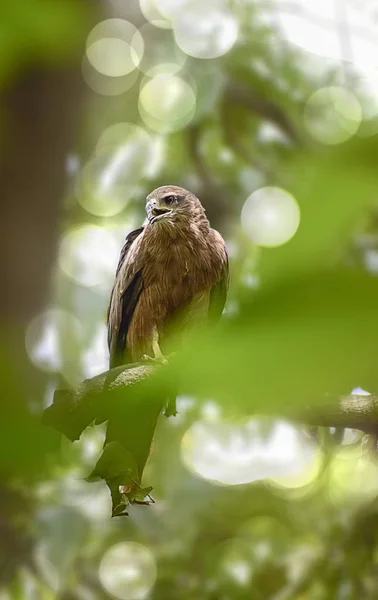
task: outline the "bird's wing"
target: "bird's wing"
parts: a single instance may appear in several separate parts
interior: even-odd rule
[[[220,235],[213,230],[216,245],[218,246],[220,259],[222,264],[221,268],[220,277],[210,290],[209,307],[208,313],[209,320],[214,323],[220,319],[226,302],[229,284],[229,264],[227,252],[224,242]]]
[[[121,267],[130,249],[132,244],[140,234],[144,231],[144,227],[141,227],[132,231],[126,236],[124,245],[121,250],[120,256],[116,271],[116,278],[118,275]]]
[[[130,263],[130,250],[136,239],[140,236],[144,229],[143,227],[129,233],[122,248],[119,261],[116,272],[116,277],[111,296],[107,314],[108,334],[108,343],[110,355],[110,368],[112,368],[125,363],[125,355],[127,335],[131,320],[135,310],[143,285],[142,273],[135,263]]]

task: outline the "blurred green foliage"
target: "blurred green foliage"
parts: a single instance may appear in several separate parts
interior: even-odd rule
[[[1,11],[0,32],[0,84],[14,77],[20,69],[25,67],[31,62],[55,65],[58,60],[63,64],[70,58],[75,58],[79,48],[82,44],[83,37],[90,13],[85,2],[78,0],[58,0],[51,2],[44,0],[16,0],[9,3],[2,3]]]
[[[86,269],[100,264],[100,285],[87,286],[63,272],[60,254],[52,272],[56,305],[73,314],[82,326],[69,341],[69,328],[61,325],[57,346],[47,346],[59,359],[47,355],[48,376],[33,374],[27,387],[2,360],[4,423],[1,445],[0,524],[0,600],[101,600],[109,597],[98,571],[107,550],[120,543],[137,542],[152,551],[158,574],[153,589],[135,597],[170,600],[217,600],[240,599],[313,600],[375,598],[378,562],[377,516],[378,466],[363,436],[350,431],[343,436],[329,428],[317,433],[314,444],[319,457],[315,476],[292,485],[283,476],[281,485],[270,475],[256,477],[252,483],[223,485],[200,476],[197,468],[183,465],[183,438],[194,447],[191,425],[213,419],[238,425],[259,414],[278,415],[306,403],[322,404],[325,394],[343,394],[358,386],[377,391],[376,358],[378,315],[378,280],[373,258],[377,256],[376,181],[377,138],[357,135],[344,144],[325,148],[307,138],[302,111],[310,94],[324,85],[339,84],[346,74],[342,67],[327,67],[319,57],[316,69],[307,54],[284,43],[253,2],[229,2],[242,24],[238,43],[225,57],[204,61],[188,57],[184,74],[197,85],[197,109],[190,124],[180,131],[157,136],[162,147],[155,170],[136,169],[130,200],[118,214],[107,218],[89,214],[77,201],[77,181],[103,129],[117,122],[142,123],[137,109],[140,78],[129,91],[114,98],[91,95],[76,148],[71,149],[79,171],[68,175],[61,233],[79,224],[93,223],[113,232],[117,249],[131,226],[142,222],[145,196],[156,185],[175,183],[192,189],[201,198],[214,225],[222,231],[230,247],[232,279],[226,314],[216,331],[200,330],[168,369],[148,383],[143,396],[130,393],[114,409],[104,452],[105,424],[89,427],[74,444],[40,425],[39,418],[55,387],[67,387],[105,368],[103,342],[105,312],[115,266],[101,261],[104,250],[86,256]],[[0,29],[0,81],[11,81],[22,68],[41,63],[59,69],[73,59],[85,40],[88,5],[78,2],[19,0],[4,6]],[[300,227],[291,240],[277,248],[258,249],[241,228],[240,211],[248,195],[265,184],[283,187],[297,199],[301,215]],[[165,378],[175,382],[180,377],[179,415],[175,418],[158,417]],[[154,505],[129,507],[127,519],[110,519],[112,501],[123,510],[132,496],[141,502],[153,486]],[[138,27],[143,20],[134,1],[130,7],[105,6],[110,16],[130,18]],[[222,449],[226,463],[235,450],[226,439],[222,448],[212,440],[218,459]],[[143,591],[143,566],[131,563],[119,569],[134,568]],[[261,424],[260,440],[269,440],[272,429]],[[137,483],[123,498],[118,485]],[[113,492],[111,499],[104,483],[88,481],[103,477]],[[129,597],[125,583],[117,597]],[[260,133],[269,125],[270,135]]]

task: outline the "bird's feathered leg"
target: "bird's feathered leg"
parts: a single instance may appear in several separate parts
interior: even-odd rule
[[[153,357],[151,357],[147,354],[143,355],[143,360],[165,364],[169,363],[167,359],[163,354],[160,348],[159,341],[159,335],[158,328],[154,327],[152,335],[151,346],[152,344]]]
[[[168,362],[166,357],[163,354],[160,348],[159,341],[159,334],[157,328],[155,327],[153,332],[152,345],[153,352],[154,356],[154,359],[161,362],[165,364]]]
[[[151,344],[153,353],[153,357],[146,355],[143,356],[143,360],[157,363],[162,364],[168,364],[168,360],[164,355],[161,350],[159,342],[159,334],[158,330],[155,326],[153,330]],[[176,395],[167,399],[167,403],[165,411],[165,416],[176,416],[177,412],[176,401]]]

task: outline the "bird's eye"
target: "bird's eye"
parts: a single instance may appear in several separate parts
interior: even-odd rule
[[[176,200],[176,196],[172,195],[171,195],[164,197],[164,202],[168,205],[169,205],[173,204]]]

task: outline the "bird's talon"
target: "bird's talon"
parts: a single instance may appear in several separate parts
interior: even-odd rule
[[[146,354],[142,356],[142,360],[145,362],[150,362],[156,364],[168,364],[168,360],[164,356],[158,357],[152,357]]]
[[[146,354],[142,356],[142,361],[147,362],[156,362],[156,358],[155,360],[154,358],[149,356],[149,355]]]

